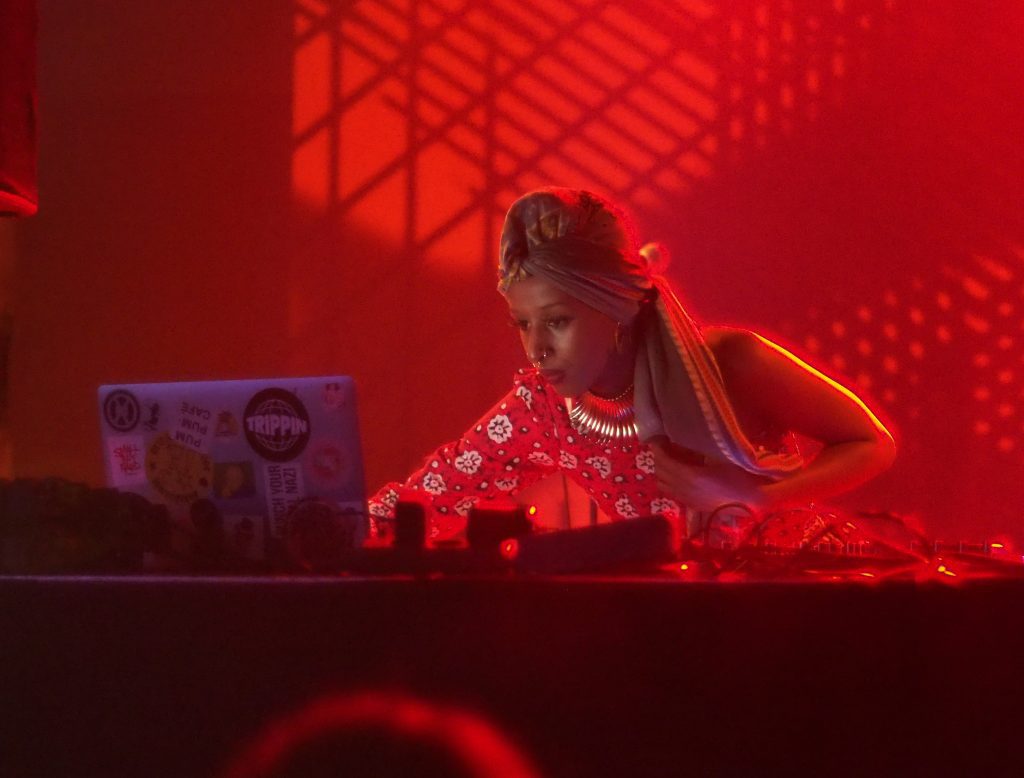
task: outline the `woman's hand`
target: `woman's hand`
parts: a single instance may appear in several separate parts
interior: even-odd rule
[[[697,511],[711,511],[725,504],[742,503],[755,511],[767,507],[768,501],[762,487],[770,481],[727,463],[702,464],[699,456],[674,444],[666,436],[658,436],[648,441],[654,457],[657,482],[660,489],[686,506]]]

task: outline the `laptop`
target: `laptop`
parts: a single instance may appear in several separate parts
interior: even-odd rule
[[[174,524],[186,536],[194,532],[189,511],[197,500],[209,500],[220,514],[228,553],[255,561],[275,557],[285,539],[288,512],[299,502],[310,500],[326,502],[342,514],[358,514],[366,524],[365,485],[353,379],[345,376],[105,385],[99,388],[98,395],[107,485],[135,493],[167,507]]]

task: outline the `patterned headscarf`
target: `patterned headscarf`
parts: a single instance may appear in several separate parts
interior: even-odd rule
[[[570,295],[621,323],[637,322],[637,354],[634,378],[634,412],[642,441],[663,434],[678,445],[718,460],[726,459],[750,472],[777,478],[803,465],[801,456],[755,449],[739,426],[715,359],[696,325],[675,296],[668,281],[647,261],[658,254],[649,247],[639,249],[629,218],[611,203],[586,191],[552,187],[534,191],[519,198],[508,211],[501,236],[499,260],[499,290],[505,292],[512,283],[530,275],[543,278]]]

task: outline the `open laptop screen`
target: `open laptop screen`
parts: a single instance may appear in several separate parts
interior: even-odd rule
[[[187,529],[191,506],[198,500],[210,500],[221,516],[230,552],[252,559],[265,559],[271,546],[283,538],[285,516],[297,502],[315,498],[329,503],[343,512],[365,515],[365,488],[354,384],[349,376],[106,385],[99,388],[99,408],[108,485],[166,505],[176,523]]]

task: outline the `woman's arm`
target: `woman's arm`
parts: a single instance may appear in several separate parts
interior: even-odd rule
[[[777,481],[766,481],[730,465],[696,466],[685,464],[667,441],[652,442],[662,486],[696,509],[707,509],[723,502],[737,501],[765,510],[827,498],[854,488],[890,467],[896,453],[892,436],[857,396],[776,344],[748,331],[717,329],[708,332],[708,341],[716,356],[729,395],[742,424],[792,431],[821,442],[824,447],[815,459],[804,468]]]
[[[430,508],[429,524],[430,538],[439,539],[456,537],[463,532],[470,509],[477,503],[510,497],[544,475],[537,462],[550,462],[552,448],[556,446],[546,391],[533,372],[520,371],[515,378],[512,390],[504,397],[459,439],[438,448],[402,483],[387,483],[368,499],[372,534],[377,537],[390,537],[396,502],[402,497],[414,495]]]

